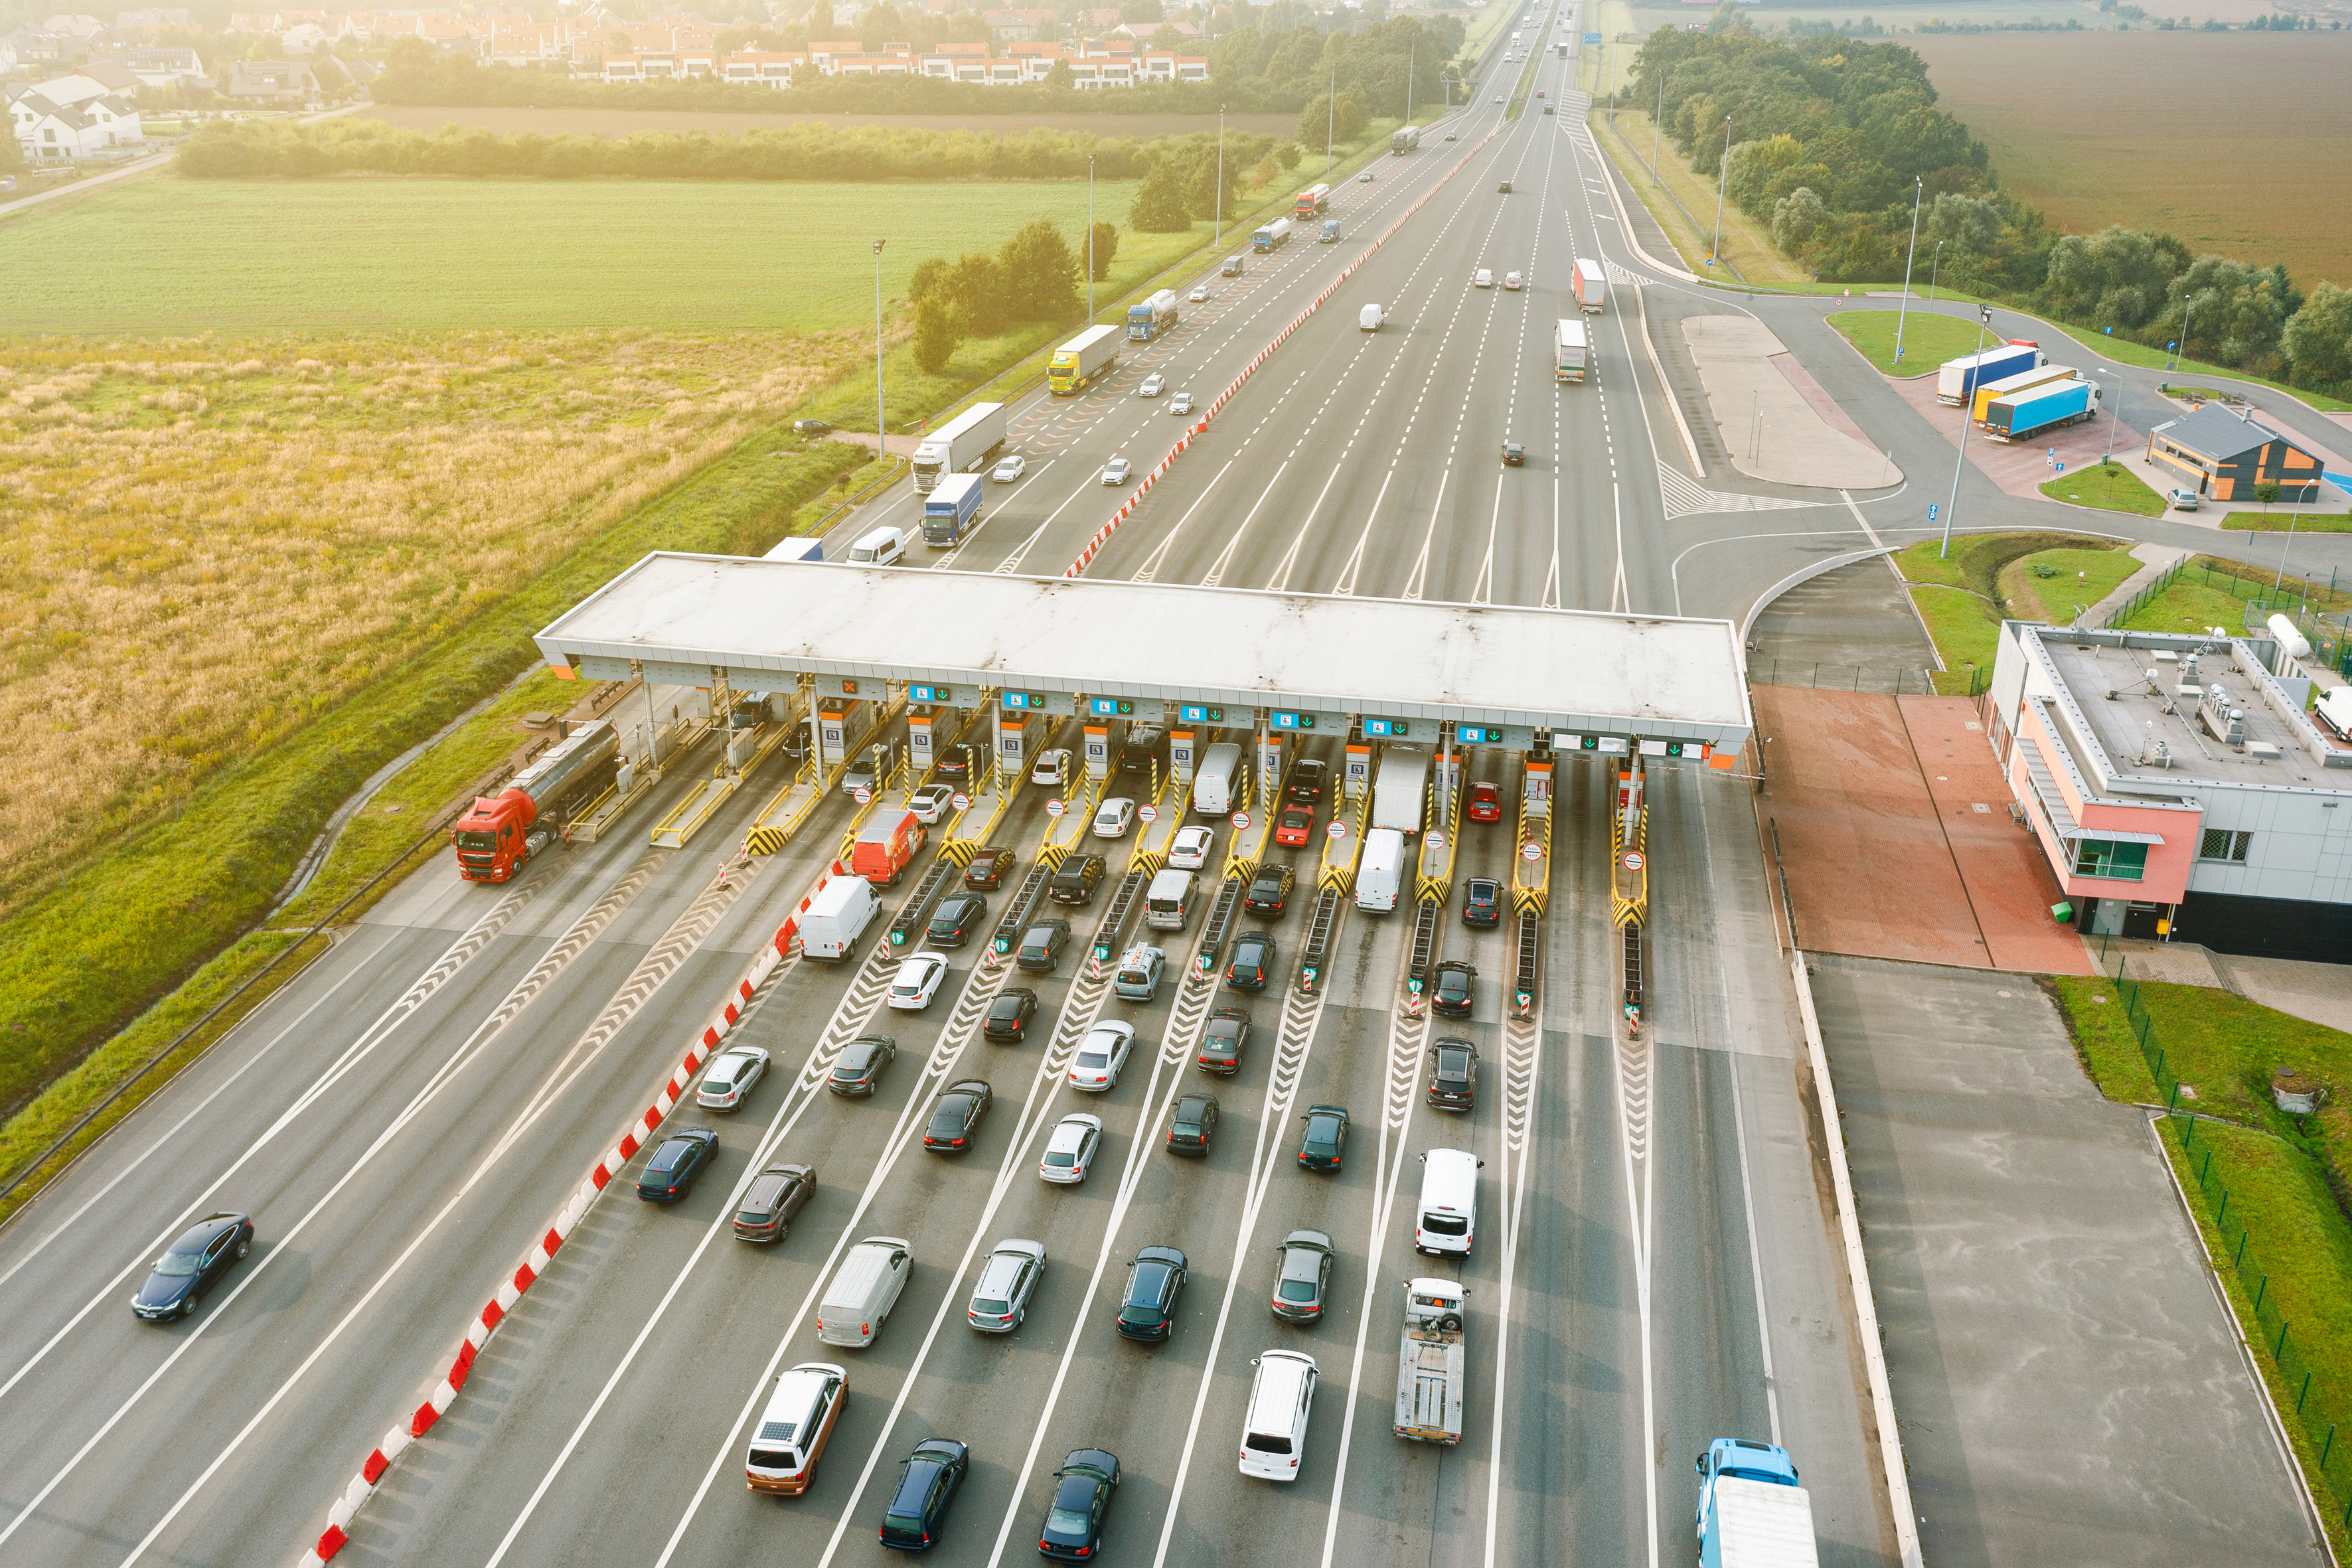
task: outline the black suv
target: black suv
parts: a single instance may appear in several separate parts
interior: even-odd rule
[[[1025,987],[1007,987],[993,997],[982,1026],[982,1036],[992,1040],[1018,1042],[1025,1039],[1026,1027],[1037,1009],[1038,1000],[1035,992]]]
[[[1286,794],[1289,800],[1297,804],[1312,805],[1321,802],[1328,773],[1328,764],[1317,760],[1304,760],[1297,763],[1292,770]]]
[[[1270,933],[1254,930],[1244,932],[1235,942],[1226,973],[1226,984],[1233,988],[1253,992],[1263,990],[1274,978],[1276,962],[1277,945]]]
[[[1520,443],[1506,441],[1502,446],[1502,461],[1505,466],[1524,466],[1526,457],[1524,446]]]
[[[1219,1105],[1215,1096],[1203,1092],[1195,1092],[1181,1096],[1174,1109],[1165,1145],[1171,1153],[1206,1155],[1214,1134],[1219,1115]]]
[[[1009,847],[985,847],[976,852],[964,871],[963,883],[969,889],[992,890],[999,889],[1015,865],[1014,852]]]
[[[1468,1110],[1475,1109],[1479,1055],[1471,1041],[1452,1037],[1442,1037],[1433,1044],[1430,1050],[1431,1079],[1427,1094],[1428,1103],[1433,1107]]]
[[[1435,967],[1432,1005],[1437,1014],[1450,1017],[1465,1018],[1471,1016],[1476,969],[1464,961],[1445,961]]]
[[[980,893],[958,890],[941,900],[927,925],[925,938],[928,946],[955,948],[961,947],[986,920],[987,901]]]
[[[1498,924],[1501,915],[1501,882],[1488,879],[1472,879],[1465,884],[1465,900],[1461,919],[1465,926],[1475,929],[1492,928]]]
[[[901,1461],[903,1475],[879,1527],[879,1542],[882,1546],[908,1551],[926,1550],[934,1544],[948,1510],[969,1469],[969,1449],[961,1441],[934,1437],[919,1442],[908,1458]]]
[[[1166,732],[1156,727],[1131,725],[1119,752],[1118,766],[1121,773],[1149,773],[1159,757]]]
[[[1295,879],[1293,868],[1286,863],[1269,862],[1261,866],[1247,889],[1244,900],[1244,907],[1254,912],[1276,918],[1283,913]]]
[[[1083,905],[1088,904],[1108,869],[1105,858],[1096,853],[1067,858],[1055,871],[1049,885],[1049,896],[1055,903]]]
[[[1300,1119],[1307,1124],[1297,1160],[1302,1166],[1315,1171],[1335,1172],[1340,1169],[1350,1120],[1347,1108],[1335,1105],[1313,1105]]]
[[[968,783],[972,777],[972,748],[967,744],[953,744],[939,752],[933,769],[942,782]]]
[[[1244,1054],[1251,1026],[1247,1010],[1228,1005],[1216,1011],[1207,1024],[1196,1055],[1196,1064],[1204,1070],[1231,1078],[1237,1072]]]
[[[891,1037],[877,1035],[859,1037],[845,1046],[828,1076],[827,1086],[832,1092],[845,1097],[871,1096],[878,1088],[883,1076],[895,1058],[895,1042]]]
[[[1129,1267],[1129,1282],[1114,1325],[1120,1336],[1143,1341],[1165,1341],[1172,1334],[1173,1310],[1185,1282],[1188,1266],[1184,1253],[1173,1247],[1151,1246],[1143,1247]]]

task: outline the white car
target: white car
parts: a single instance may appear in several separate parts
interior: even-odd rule
[[[1106,839],[1117,839],[1124,837],[1135,821],[1136,803],[1129,797],[1111,797],[1101,802],[1094,816],[1091,831],[1095,837]]]
[[[1067,784],[1072,758],[1070,750],[1058,748],[1040,753],[1031,772],[1031,782],[1035,784],[1059,786]]]
[[[902,1010],[920,1010],[926,1008],[935,997],[949,972],[948,961],[939,953],[919,952],[902,961],[887,994],[887,1002],[891,1008]]]
[[[1042,1180],[1059,1184],[1076,1184],[1085,1180],[1101,1143],[1102,1125],[1101,1119],[1086,1113],[1076,1113],[1064,1117],[1055,1127],[1038,1169]]]
[[[1067,1073],[1067,1082],[1074,1089],[1106,1093],[1113,1089],[1133,1047],[1135,1030],[1121,1021],[1098,1022],[1079,1043]]]
[[[1504,287],[1507,290],[1517,291],[1523,288],[1524,281],[1522,274],[1517,271],[1507,272],[1504,280]]]
[[[1496,97],[1492,100],[1493,104],[1500,105],[1503,101],[1501,97]]]
[[[1179,829],[1174,836],[1169,851],[1167,864],[1173,868],[1196,870],[1204,867],[1213,847],[1213,829],[1201,826],[1190,826]]]
[[[1020,1326],[1047,1262],[1047,1248],[1038,1242],[1018,1238],[1001,1240],[983,1264],[968,1308],[968,1321],[972,1328],[982,1332],[1011,1332]]]
[[[1366,170],[1358,176],[1359,183],[1373,183],[1374,175],[1371,171]]]
[[[951,786],[944,784],[930,784],[918,790],[909,797],[909,808],[919,821],[927,825],[936,825],[951,808],[954,791]]]
[[[1124,483],[1128,479],[1131,470],[1129,461],[1123,458],[1110,459],[1101,471],[1100,482],[1109,487]]]
[[[992,479],[998,482],[1010,482],[1019,479],[1025,470],[1025,459],[1021,454],[1012,454],[1003,458],[992,471]]]
[[[1157,397],[1164,390],[1166,383],[1165,375],[1155,372],[1145,379],[1139,389],[1139,395],[1144,397]]]
[[[1169,412],[1172,415],[1181,416],[1189,414],[1192,410],[1193,401],[1189,392],[1180,392],[1173,397],[1169,407]]]
[[[1491,289],[1495,283],[1492,269],[1479,268],[1474,276],[1474,287],[1480,289]]]
[[[770,1064],[770,1053],[760,1047],[741,1047],[729,1048],[712,1058],[697,1090],[698,1105],[709,1110],[732,1110],[739,1107],[751,1088],[762,1077]]]
[[[1197,303],[1206,302],[1212,298],[1209,285],[1203,283],[1196,286],[1188,297],[1189,302]]]

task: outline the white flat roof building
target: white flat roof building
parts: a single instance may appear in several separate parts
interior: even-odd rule
[[[1329,730],[1342,718],[1425,720],[1497,728],[1506,745],[1536,728],[1564,736],[1639,740],[1655,755],[1670,742],[1698,742],[1727,756],[1743,747],[1753,726],[1736,630],[1728,621],[782,561],[656,552],[643,559],[535,637],[557,673],[624,679],[639,667],[649,679],[709,686],[715,672],[744,692],[792,689],[805,673],[823,695],[844,695],[844,682],[898,682],[948,690],[921,700],[976,707],[982,689],[1038,694],[1046,711],[1070,713],[1073,696],[1242,710],[1223,723],[1250,728],[1255,709],[1269,710],[1275,728]]]

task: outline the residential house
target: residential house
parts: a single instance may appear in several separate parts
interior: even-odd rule
[[[128,51],[122,58],[121,64],[142,86],[161,88],[182,82],[198,83],[208,79],[208,73],[194,48],[174,47],[171,48],[140,48]]]
[[[179,8],[150,8],[119,12],[116,23],[117,28],[137,30],[164,27],[190,27],[193,24],[191,11]]]
[[[326,26],[313,22],[301,22],[289,28],[279,35],[280,47],[289,53],[313,54],[334,40],[334,36]]]
[[[1052,9],[1028,9],[988,11],[982,16],[992,39],[999,43],[1020,42],[1034,39],[1045,34],[1058,30],[1060,19]]]
[[[532,67],[568,62],[573,58],[573,34],[576,27],[584,40],[590,29],[564,17],[541,23],[526,17],[490,17],[484,55],[488,63],[514,67]]]
[[[136,91],[142,84],[141,78],[121,60],[103,59],[91,62],[74,70],[35,84],[34,90],[51,102],[58,104],[78,104],[109,95],[126,95]]]
[[[2149,434],[2147,455],[2151,466],[2178,476],[2189,489],[2216,500],[2245,502],[2254,499],[2254,486],[2266,481],[2280,484],[2280,499],[2294,503],[2315,500],[2323,474],[2320,459],[2244,413],[2219,404],[2208,404],[2193,413],[2156,426]]]
[[[91,99],[77,104],[59,104],[18,83],[6,89],[12,129],[28,162],[68,162],[89,158],[116,148],[137,148],[144,142],[138,110],[126,100],[110,96]]]
[[[271,105],[303,105],[317,102],[320,90],[315,72],[308,63],[294,61],[238,61],[232,62],[226,95],[234,99]]]
[[[0,69],[18,69],[37,70],[80,58],[81,53],[71,39],[44,30],[22,29],[0,38]]]
[[[60,14],[50,16],[42,24],[41,30],[78,40],[88,40],[106,31],[108,26],[97,17],[77,14]]]
[[[743,51],[726,56],[719,61],[719,74],[727,82],[783,89],[791,86],[793,70],[811,64],[811,57],[806,51]]]

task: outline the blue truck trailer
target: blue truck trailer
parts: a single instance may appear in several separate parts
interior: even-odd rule
[[[1132,342],[1148,342],[1173,330],[1180,321],[1179,299],[1173,289],[1164,289],[1129,308],[1126,323],[1128,339]]]
[[[1967,403],[1979,385],[2046,364],[2049,359],[2033,342],[2016,341],[1948,361],[1939,368],[1937,393],[1939,401],[1948,405]]]
[[[944,548],[959,543],[979,522],[983,481],[978,474],[958,474],[942,477],[924,499],[922,523],[925,544],[934,548]]]
[[[2097,413],[2102,393],[2098,383],[2077,379],[2049,383],[1990,401],[1980,426],[1993,440],[2011,441],[2030,437],[2045,431],[2090,419]]]

